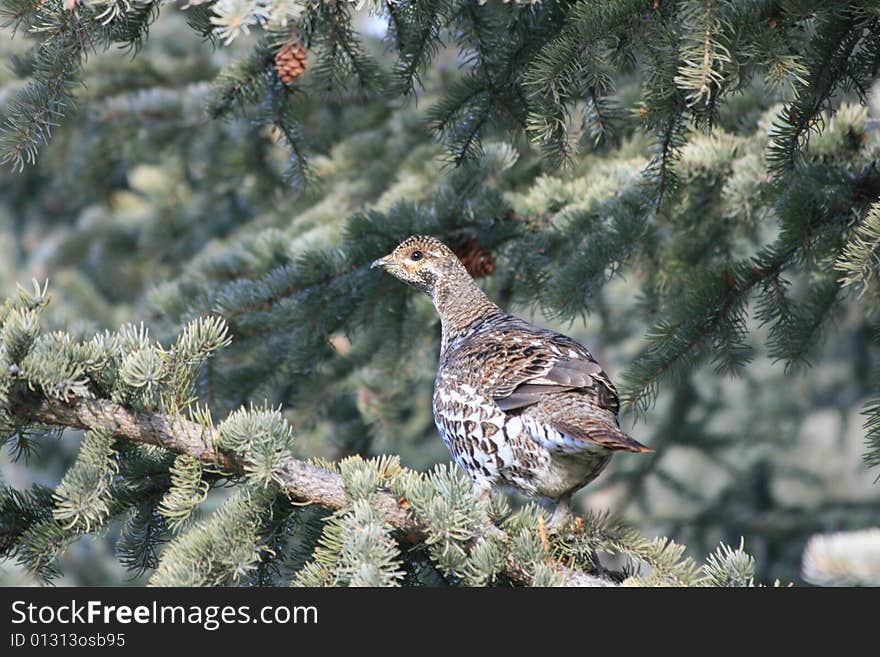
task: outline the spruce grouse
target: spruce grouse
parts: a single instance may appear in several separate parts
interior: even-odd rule
[[[442,341],[433,399],[435,424],[456,463],[471,477],[478,488],[486,492],[494,486],[507,486],[531,496],[543,497],[557,502],[550,525],[558,529],[569,520],[572,494],[594,479],[606,467],[614,451],[648,452],[652,451],[623,433],[618,426],[619,399],[615,387],[587,348],[568,337],[536,326],[504,312],[483,293],[456,255],[438,239],[428,236],[411,236],[400,244],[392,253],[373,262],[371,268],[381,267],[402,281],[430,295],[442,322]]]

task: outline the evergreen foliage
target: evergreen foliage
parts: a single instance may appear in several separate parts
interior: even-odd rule
[[[875,529],[861,531],[841,532],[825,535],[818,535],[811,538],[805,550],[803,568],[805,578],[812,583],[828,586],[878,586],[877,565],[880,555],[880,531]]]
[[[880,6],[875,2],[734,2],[391,0],[387,2],[203,2],[181,8],[158,2],[0,0],[4,53],[15,65],[0,77],[0,286],[9,295],[21,279],[52,277],[53,304],[44,283],[12,295],[0,313],[0,431],[10,446],[0,501],[0,554],[44,580],[58,577],[80,536],[99,534],[128,572],[153,584],[442,585],[565,584],[583,580],[654,585],[744,585],[800,578],[802,546],[813,533],[880,524],[868,485],[875,475],[848,460],[855,408],[868,418],[856,449],[869,467],[880,463],[880,380],[876,367],[880,206],[877,74],[880,68]],[[657,452],[643,461],[616,459],[609,475],[590,487],[598,503],[624,512],[627,522],[590,509],[567,534],[544,536],[541,509],[518,500],[479,500],[447,461],[428,412],[438,330],[432,307],[367,266],[411,233],[435,233],[468,258],[490,263],[482,282],[502,305],[584,337],[619,383],[637,437]],[[306,74],[286,86],[274,69],[274,54],[293,37],[310,52]],[[345,492],[331,500],[292,485],[306,458]],[[822,570],[804,558],[804,578],[830,584]],[[31,489],[9,483],[35,467]],[[847,464],[825,471],[810,459]],[[837,424],[814,430],[826,411]]]

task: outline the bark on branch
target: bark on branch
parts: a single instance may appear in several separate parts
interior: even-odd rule
[[[40,399],[11,404],[10,410],[21,419],[55,426],[99,430],[111,430],[115,436],[136,443],[156,445],[178,453],[187,453],[199,459],[205,464],[217,466],[227,472],[241,475],[244,471],[244,458],[238,455],[218,450],[214,446],[217,433],[215,429],[185,419],[152,412],[135,412],[109,400],[79,400],[69,403],[56,400]],[[295,501],[314,503],[329,509],[340,509],[347,503],[343,479],[338,474],[291,457],[276,478],[287,495]],[[419,541],[428,537],[426,528],[413,513],[400,506],[394,496],[389,493],[379,493],[379,502],[387,522],[412,540]],[[569,586],[611,586],[615,584],[612,580],[589,574],[557,564],[557,568]],[[524,566],[511,559],[505,567],[505,574],[515,581],[527,584],[530,578]]]

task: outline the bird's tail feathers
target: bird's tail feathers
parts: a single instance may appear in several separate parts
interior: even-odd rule
[[[655,451],[640,443],[615,427],[603,424],[599,425],[593,424],[585,426],[577,426],[566,423],[553,423],[558,430],[570,437],[614,451],[625,451],[641,453],[649,453]]]

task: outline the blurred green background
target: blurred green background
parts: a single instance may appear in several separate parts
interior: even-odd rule
[[[218,300],[205,291],[213,284],[257,276],[320,249],[331,249],[345,236],[351,215],[364,210],[394,214],[402,201],[434,207],[437,196],[473,193],[427,130],[425,112],[460,73],[455,51],[441,52],[418,102],[392,103],[353,94],[331,101],[305,92],[296,98],[304,129],[310,134],[310,165],[317,183],[303,192],[286,177],[287,151],[272,130],[251,117],[212,121],[204,112],[217,72],[251,50],[255,39],[241,38],[224,48],[197,39],[180,11],[168,9],[155,24],[140,54],[112,50],[88,58],[77,111],[63,121],[36,164],[18,172],[0,169],[0,288],[5,296],[34,279],[50,279],[52,301],[45,315],[52,326],[82,337],[129,322],[144,322],[160,341],[174,335],[181,322]],[[625,414],[622,426],[657,452],[649,457],[620,455],[606,472],[575,499],[575,508],[617,512],[647,535],[669,535],[699,558],[721,542],[744,545],[757,559],[759,580],[803,583],[800,558],[811,534],[880,525],[877,472],[865,466],[862,408],[873,392],[872,371],[878,352],[871,339],[875,326],[853,298],[836,315],[808,366],[793,371],[766,355],[767,327],[748,319],[756,355],[739,378],[720,376],[709,365],[661,389],[657,404],[638,421]],[[404,464],[422,470],[449,457],[431,422],[430,400],[440,327],[429,302],[389,285],[381,288],[389,312],[406,313],[402,330],[373,345],[344,330],[316,336],[300,356],[277,323],[263,345],[234,346],[201,381],[202,396],[219,414],[247,401],[281,403],[297,432],[297,455],[335,459],[350,454],[399,453]],[[647,166],[651,143],[634,129],[612,147],[586,153],[565,173],[548,169],[525,143],[486,140],[478,186],[492,190],[521,216],[536,216],[614,196]],[[493,246],[496,274],[482,280],[491,296],[516,312],[582,340],[616,381],[643,347],[647,327],[640,291],[648,270],[635,266],[620,272],[591,293],[587,309],[576,320],[560,319],[552,299],[530,299],[513,285],[522,267],[523,252]],[[721,156],[731,163],[725,175],[702,183],[720,190],[762,154],[768,118],[784,94],[756,83],[733,98],[724,110],[720,136],[700,136],[683,151],[679,166],[687,180],[699,178]],[[141,585],[116,562],[117,526],[77,541],[66,555],[59,585]],[[55,486],[76,454],[80,436],[70,431],[41,439],[35,453],[16,461],[8,449],[0,455],[2,480],[21,490],[33,483]],[[878,140],[871,123],[880,115],[880,92],[873,90],[868,107],[852,107],[810,146],[831,153],[852,125],[861,126],[872,149]],[[14,64],[29,43],[0,30],[0,59],[14,65],[0,69],[0,113],[23,83]],[[744,256],[777,235],[779,228],[759,207],[749,219],[752,238],[738,240],[731,250]],[[37,582],[12,562],[0,562],[1,585],[29,585]],[[363,16],[358,25],[364,33],[382,36],[382,22]],[[634,104],[634,86],[623,82],[617,91],[622,105]],[[677,245],[679,267],[704,256]],[[202,512],[210,511],[229,491],[215,488]],[[366,45],[381,60],[389,56],[376,37]],[[705,241],[709,226],[693,226],[695,244]]]

